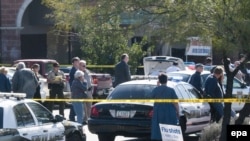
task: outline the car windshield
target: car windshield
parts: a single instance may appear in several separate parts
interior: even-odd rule
[[[152,91],[156,86],[152,85],[144,84],[129,84],[127,85],[121,85],[117,86],[114,90],[108,97],[108,99],[149,99]]]

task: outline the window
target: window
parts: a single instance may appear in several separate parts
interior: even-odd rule
[[[35,125],[34,119],[33,118],[30,112],[26,106],[26,105],[22,103],[23,104],[20,104],[16,105],[13,109],[15,116],[16,116],[17,126],[20,127]]]
[[[28,105],[31,109],[35,115],[39,123],[47,123],[51,122],[51,121],[53,118],[53,116],[47,109],[36,103],[27,103]]]
[[[179,94],[182,96],[179,98],[185,99],[189,99],[190,98],[187,93],[186,89],[181,85],[176,85],[176,87],[179,91]]]
[[[193,86],[186,84],[184,86],[187,90],[190,98],[192,99],[196,99],[199,98],[199,95],[197,91]]]
[[[235,78],[233,80],[233,88],[241,88],[241,82]],[[224,74],[223,85],[226,89],[227,78],[226,74],[225,76]]]
[[[152,91],[156,86],[152,85],[142,84],[135,84],[137,85],[130,84],[132,85],[121,85],[116,88],[111,94],[108,98],[111,99],[143,99],[152,97],[150,95]]]

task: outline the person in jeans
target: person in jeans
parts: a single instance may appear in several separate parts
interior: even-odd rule
[[[75,78],[72,83],[71,90],[71,98],[74,99],[78,100],[79,99],[83,99],[87,97],[86,92],[87,88],[87,84],[84,80],[84,74],[81,70],[77,70],[74,75]],[[84,114],[85,116],[84,102],[78,101],[73,101],[72,104],[77,117],[77,122],[82,124],[83,122]]]
[[[64,82],[66,81],[65,77],[64,72],[60,71],[59,68],[59,63],[54,63],[53,66],[53,70],[51,70],[48,74],[47,80],[48,84],[48,88],[50,89],[49,95],[50,93],[50,99],[55,99],[57,97],[59,99],[64,99],[63,88],[64,90]],[[64,116],[64,101],[60,101],[59,103],[58,101],[59,107],[59,114],[63,116]],[[53,112],[54,102],[50,102],[48,109],[52,112]]]
[[[91,84],[92,80],[92,76],[91,78],[90,73],[86,68],[86,61],[84,60],[80,60],[79,65],[79,71],[80,69],[83,73],[84,71],[84,80],[87,84],[87,89],[86,91],[87,97],[85,98],[89,99],[93,99],[92,92],[92,86]],[[89,117],[90,117],[92,102],[83,102],[85,103],[85,107],[84,105],[85,110],[84,123],[86,124]]]
[[[70,77],[69,80],[70,88],[72,85],[72,83],[74,79],[74,75],[76,71],[77,71],[79,67],[79,63],[80,59],[79,57],[74,57],[74,59],[73,57],[71,61],[72,63],[72,67],[70,71],[69,76]],[[77,114],[75,114],[73,106],[70,107],[69,120],[71,121],[75,121],[75,115]]]

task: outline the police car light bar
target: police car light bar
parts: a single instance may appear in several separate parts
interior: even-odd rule
[[[4,93],[0,92],[0,98],[6,97],[10,97],[21,98],[25,98],[26,96],[26,94],[24,93]]]

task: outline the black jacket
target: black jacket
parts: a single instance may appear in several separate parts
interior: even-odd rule
[[[131,77],[129,67],[127,63],[123,61],[119,62],[117,65],[116,63],[115,70],[115,81],[113,86],[115,87],[121,83],[128,81],[132,80],[131,79]]]
[[[191,77],[189,83],[194,86],[197,90],[199,90],[202,95],[203,93],[202,84],[201,73],[196,71]]]

